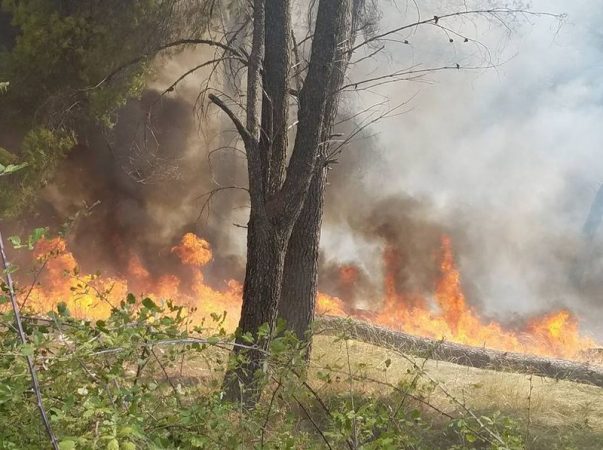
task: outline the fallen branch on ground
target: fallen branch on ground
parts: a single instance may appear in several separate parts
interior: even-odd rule
[[[406,333],[386,329],[361,321],[327,316],[316,319],[316,334],[331,335],[339,335],[343,334],[353,339],[406,354],[477,368],[534,375],[603,387],[603,367],[592,364],[558,359],[513,352],[507,352],[475,347],[410,335]]]

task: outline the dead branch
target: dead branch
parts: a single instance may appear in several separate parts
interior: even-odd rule
[[[564,380],[603,387],[603,367],[584,363],[513,352],[507,352],[475,347],[410,335],[406,333],[390,330],[361,321],[326,316],[318,319],[316,323],[317,334],[332,335],[347,334],[350,338],[374,345],[390,349],[397,352],[423,357],[429,355],[432,359],[475,368],[535,375],[560,380]]]
[[[231,109],[218,97],[211,93],[208,97],[212,102],[225,112],[230,119],[232,121],[247,147],[248,144],[254,140],[253,136]]]
[[[456,17],[475,15],[473,16],[490,16],[496,18],[501,14],[512,15],[546,16],[556,18],[561,21],[565,16],[550,13],[530,11],[523,9],[501,8],[495,8],[493,9],[471,10],[459,11],[438,16],[408,24],[374,35],[351,48],[350,51],[352,53],[362,47],[379,40],[387,36],[398,33],[402,31],[418,27],[422,25],[431,25],[440,26],[440,20]]]
[[[110,81],[118,74],[125,69],[148,59],[167,49],[188,45],[205,45],[219,48],[231,54],[233,59],[237,59],[244,64],[248,63],[247,59],[245,58],[244,53],[228,45],[218,41],[206,39],[182,39],[166,44],[156,48],[152,51],[134,58],[118,67],[98,83],[96,85],[83,89],[83,91],[92,90],[98,88],[102,85]]]

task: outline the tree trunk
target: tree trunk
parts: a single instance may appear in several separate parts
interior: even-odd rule
[[[280,230],[276,229],[252,216],[248,224],[247,251],[247,260],[241,317],[231,360],[235,365],[233,370],[229,370],[225,376],[224,385],[225,399],[232,401],[238,401],[245,405],[253,405],[259,397],[263,379],[265,357],[276,320],[281,289],[285,256],[287,245],[287,235]],[[257,350],[244,349],[240,346],[249,346],[251,343],[257,345]],[[261,326],[266,324],[268,328],[264,333],[257,333]],[[253,343],[244,338],[248,332],[253,338]]]
[[[439,361],[443,361],[465,366],[483,369],[507,372],[530,374],[603,387],[603,367],[591,364],[545,357],[521,353],[501,351],[475,347],[416,336],[401,332],[390,330],[361,321],[330,317],[322,317],[317,325],[317,334],[337,336],[344,334],[353,339],[383,348],[389,349],[404,355],[413,355],[417,357]]]
[[[340,97],[339,92],[343,84],[351,55],[350,51],[355,40],[360,12],[364,4],[364,0],[344,0],[353,1],[351,23],[341,29],[341,34],[338,38],[339,45],[334,70],[329,82],[328,95],[325,111],[317,172],[314,176],[303,208],[293,230],[289,243],[286,256],[282,291],[279,306],[279,317],[285,320],[288,328],[294,332],[300,340],[307,342],[308,346],[307,357],[309,357],[310,343],[307,334],[314,316],[317,291],[319,250],[325,190],[328,170],[325,163],[334,122],[337,115]]]
[[[284,163],[283,151],[286,144],[286,124],[281,111],[274,111],[275,107],[286,108],[286,103],[280,99],[289,92],[287,75],[275,73],[289,57],[278,56],[279,52],[289,52],[289,25],[280,21],[290,22],[289,3],[281,0],[265,0],[266,26],[279,27],[284,36],[266,41],[266,46],[276,45],[280,50],[268,48],[263,70],[264,82],[273,84],[263,87],[264,96],[262,110],[261,138],[256,132],[256,122],[249,114],[257,103],[248,97],[248,126],[246,130],[230,110],[215,96],[209,97],[230,116],[245,141],[248,164],[251,210],[247,246],[247,268],[244,286],[242,313],[239,325],[232,363],[225,376],[224,387],[226,398],[232,401],[239,401],[248,406],[253,406],[259,397],[262,385],[266,356],[277,315],[281,291],[286,252],[290,236],[301,212],[317,167],[327,99],[341,37],[344,30],[350,27],[350,0],[321,0],[318,6],[317,18],[308,73],[303,87],[299,94],[298,127],[293,150],[284,180],[280,165]],[[261,29],[266,34],[259,37],[257,27],[264,22],[263,0],[256,0],[254,7],[254,32],[252,54],[274,30]],[[257,349],[243,349],[242,345],[248,345],[247,335],[256,340]],[[257,80],[256,64],[250,65],[248,80]],[[248,82],[248,96],[258,94],[255,85]],[[270,108],[264,108],[266,102],[270,103]]]
[[[309,342],[306,335],[314,316],[317,291],[317,281],[320,237],[327,170],[323,167],[313,178],[304,206],[291,235],[286,255],[281,298],[279,305],[279,317],[286,321],[287,328],[295,333],[300,340]],[[309,348],[305,355],[309,356]]]

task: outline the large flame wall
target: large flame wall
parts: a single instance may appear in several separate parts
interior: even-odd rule
[[[431,296],[410,292],[398,292],[395,281],[396,249],[386,248],[383,257],[386,270],[384,281],[383,298],[377,311],[353,311],[343,299],[320,293],[318,297],[318,313],[358,317],[390,328],[436,339],[445,339],[463,344],[567,358],[580,358],[585,351],[597,345],[593,340],[580,334],[578,320],[567,310],[553,311],[543,316],[534,318],[518,330],[507,329],[497,322],[483,320],[478,313],[467,301],[461,286],[461,276],[455,264],[450,237],[442,237],[438,279]],[[242,285],[236,280],[226,281],[222,290],[210,287],[204,280],[203,269],[213,259],[210,243],[189,232],[170,252],[181,261],[177,271],[153,277],[136,254],[130,256],[127,273],[117,277],[79,273],[76,259],[61,238],[39,241],[34,253],[41,275],[31,289],[24,287],[20,293],[27,308],[41,314],[54,309],[62,302],[74,316],[79,318],[102,319],[130,292],[159,299],[171,299],[187,307],[194,322],[213,313],[221,314],[226,312],[226,326],[232,329],[236,327],[241,305]],[[352,292],[358,273],[354,266],[343,266],[340,271],[340,283]]]

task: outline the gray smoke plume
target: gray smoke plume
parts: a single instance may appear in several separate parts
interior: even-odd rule
[[[434,230],[432,240],[440,231],[450,233],[469,301],[480,306],[480,313],[503,321],[564,306],[576,313],[587,330],[603,337],[602,233],[589,242],[581,232],[596,193],[603,181],[603,159],[597,156],[603,137],[600,125],[603,113],[600,63],[603,44],[598,24],[603,17],[601,10],[593,7],[596,2],[582,0],[577,2],[531,1],[531,9],[569,14],[560,29],[556,20],[544,17],[518,17],[510,31],[479,18],[453,25],[472,40],[467,44],[462,38],[420,29],[395,38],[404,43],[388,54],[375,56],[378,67],[410,66],[421,63],[423,67],[459,64],[461,68],[485,62],[484,55],[470,45],[475,38],[486,44],[500,63],[495,69],[441,72],[411,82],[390,84],[351,94],[357,111],[385,99],[392,105],[412,98],[410,112],[381,122],[370,129],[377,134],[370,144],[363,140],[351,146],[332,175],[323,242],[329,262],[336,265],[357,264],[370,273],[384,271],[379,256],[388,240],[378,232],[380,223],[387,220],[389,229],[398,231],[401,241],[417,239],[416,230]],[[428,239],[412,252],[419,262],[428,258],[435,244]],[[395,27],[398,16],[393,6],[384,17],[382,28]],[[363,79],[376,65],[356,69],[352,82]],[[424,11],[423,18],[444,13],[436,4],[432,11]]]
[[[603,241],[600,233],[587,242],[581,231],[603,176],[603,159],[596,156],[603,137],[603,73],[600,69],[603,43],[598,27],[603,15],[589,0],[569,2],[537,0],[530,9],[570,14],[560,30],[556,19],[534,16],[509,18],[508,27],[482,17],[452,20],[446,24],[471,40],[425,26],[392,37],[399,43],[352,67],[338,130],[347,136],[385,110],[406,102],[389,117],[367,126],[348,146],[330,174],[322,243],[320,290],[340,296],[355,308],[378,309],[383,293],[383,278],[387,269],[395,275],[397,291],[432,292],[437,277],[441,235],[450,235],[468,299],[485,316],[507,321],[564,306],[575,312],[589,331],[602,337]],[[88,217],[81,220],[72,238],[74,250],[91,269],[123,270],[129,249],[143,256],[144,263],[159,274],[170,262],[169,249],[186,231],[195,231],[211,242],[216,254],[207,278],[218,285],[228,278],[243,278],[245,230],[237,226],[246,224],[248,199],[243,191],[225,189],[217,193],[199,221],[206,193],[220,187],[246,186],[246,170],[240,152],[226,148],[235,145],[236,135],[216,110],[195,110],[195,100],[208,73],[199,73],[165,96],[158,94],[206,54],[182,53],[161,62],[156,79],[140,101],[131,102],[121,114],[114,136],[93,135],[71,155],[52,185],[47,188],[41,214],[63,220],[87,202],[101,201]],[[390,67],[482,67],[493,62],[496,68],[442,71],[411,81],[354,89],[353,84]],[[412,3],[385,2],[381,30],[418,19]],[[424,3],[422,18],[489,3],[454,1]],[[341,277],[342,267],[356,272],[352,290]],[[395,264],[384,264],[386,251],[395,253]]]

